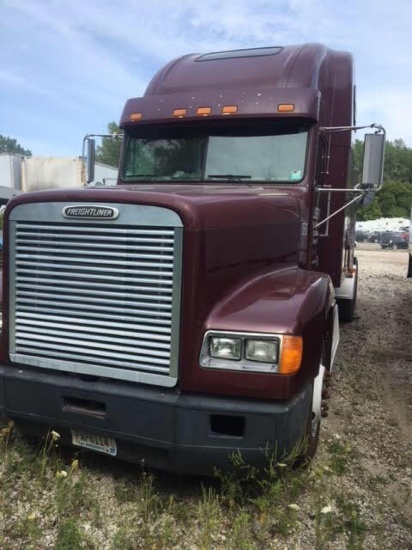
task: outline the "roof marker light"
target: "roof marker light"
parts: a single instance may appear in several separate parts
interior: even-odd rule
[[[212,111],[211,107],[198,107],[197,110],[197,115],[204,116],[206,116],[210,115]]]
[[[295,108],[294,104],[278,104],[277,109],[278,112],[293,112]]]
[[[181,118],[187,115],[187,109],[183,108],[179,108],[181,109],[174,109],[173,114],[174,118],[175,117]]]
[[[131,113],[129,117],[130,120],[133,121],[137,121],[141,119],[143,115],[141,114],[143,113]]]
[[[238,106],[236,105],[226,105],[228,106],[223,106],[222,110],[222,114],[226,115],[235,114],[236,114],[238,110]]]

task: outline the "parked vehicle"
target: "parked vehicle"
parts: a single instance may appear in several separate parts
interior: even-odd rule
[[[369,235],[367,232],[361,231],[356,231],[355,236],[356,241],[359,242],[365,242],[369,240]]]
[[[13,196],[20,193],[49,189],[56,189],[70,187],[81,187],[85,185],[85,166],[83,157],[27,157],[16,154],[0,154],[0,177],[1,181],[0,192],[0,204],[4,204]],[[110,185],[117,180],[117,169],[101,163],[95,163],[95,176],[94,181],[89,183],[95,185]]]
[[[372,233],[370,233],[368,238],[368,242],[373,243],[380,243],[381,240],[382,232],[376,231]]]
[[[382,249],[390,248],[394,250],[399,249],[408,249],[409,241],[409,234],[405,232],[386,232],[382,234],[380,243]]]
[[[323,405],[322,390],[325,374],[332,370],[339,340],[338,305],[343,319],[352,320],[356,301],[357,262],[354,256],[354,215],[353,205],[381,183],[384,135],[380,126],[366,136],[363,185],[348,189],[353,101],[352,57],[314,43],[308,45],[186,55],[166,65],[152,80],[143,97],[127,101],[119,123],[125,135],[117,188],[70,189],[21,195],[10,200],[5,213],[4,324],[0,370],[0,413],[9,416],[24,433],[40,436],[54,428],[65,443],[176,472],[203,474],[231,467],[230,454],[237,453],[257,466],[265,465],[269,453],[281,455],[306,440],[302,453],[309,460],[316,451]]]

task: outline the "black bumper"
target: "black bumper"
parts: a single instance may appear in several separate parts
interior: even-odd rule
[[[276,448],[279,455],[290,450],[304,435],[311,399],[310,387],[306,388],[287,403],[262,401],[229,397],[214,397],[209,395],[181,394],[176,390],[120,383],[83,380],[65,375],[8,366],[0,366],[0,413],[16,421],[25,433],[40,436],[52,429],[60,433],[62,443],[72,444],[70,428],[115,438],[117,445],[117,457],[132,462],[142,462],[149,466],[178,473],[212,475],[215,467],[223,469],[230,467],[230,454],[239,451],[245,461],[261,466],[266,463],[267,450]]]

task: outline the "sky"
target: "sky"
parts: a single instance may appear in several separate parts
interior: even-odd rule
[[[105,133],[110,120],[118,122],[126,99],[141,96],[153,75],[167,62],[180,55],[253,47],[276,46],[320,42],[333,49],[351,52],[354,56],[357,91],[357,124],[381,123],[386,129],[389,141],[402,138],[408,147],[412,147],[412,0],[79,0],[0,0],[0,134],[13,138],[35,155],[48,156],[80,156],[83,137],[91,133]]]

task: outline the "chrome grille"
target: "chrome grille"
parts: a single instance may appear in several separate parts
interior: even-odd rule
[[[11,298],[13,320],[10,351],[12,359],[31,365],[135,381],[143,381],[164,385],[172,385],[177,372],[177,358],[180,283],[181,227],[128,226],[104,222],[75,222],[51,223],[15,220],[13,237],[14,286]]]

